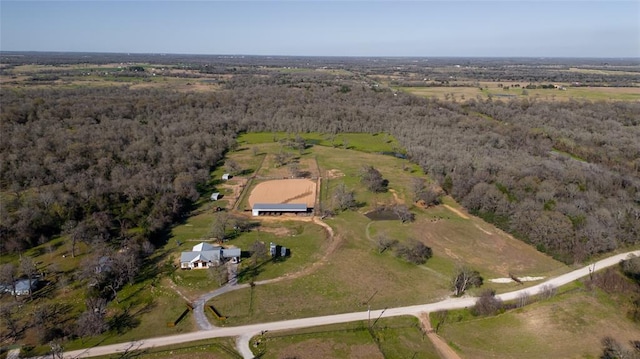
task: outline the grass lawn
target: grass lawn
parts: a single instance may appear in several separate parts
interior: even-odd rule
[[[262,359],[274,358],[301,357],[312,359],[317,358],[361,358],[365,359],[386,358],[414,358],[435,359],[439,357],[431,342],[423,336],[418,320],[412,317],[383,318],[377,322],[373,330],[369,331],[367,322],[358,322],[318,327],[286,332],[267,333],[263,336],[253,337],[252,342],[259,341],[258,347],[253,349],[256,354],[263,353]]]
[[[132,351],[128,357],[132,357],[144,359],[157,359],[161,358],[190,359],[196,357],[200,359],[240,359],[243,357],[235,350],[235,340],[232,338],[216,338],[206,340],[187,343],[169,346],[146,349],[138,351]],[[94,357],[97,359],[113,359],[114,355],[106,356]]]

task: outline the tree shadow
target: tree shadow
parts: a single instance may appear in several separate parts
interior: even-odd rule
[[[108,324],[110,329],[116,333],[120,335],[125,333],[130,330],[136,327],[140,324],[140,320],[131,315],[128,310],[126,310],[114,316],[109,320]]]

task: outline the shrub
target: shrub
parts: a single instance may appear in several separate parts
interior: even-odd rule
[[[428,259],[432,257],[432,249],[428,247],[423,243],[414,239],[410,239],[407,243],[400,245],[396,246],[396,255],[406,260],[411,263],[418,264],[424,264]]]

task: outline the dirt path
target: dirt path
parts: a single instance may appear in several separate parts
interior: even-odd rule
[[[298,278],[308,275],[312,273],[326,263],[331,254],[333,254],[342,242],[342,236],[335,237],[331,227],[327,224],[317,217],[312,217],[282,216],[274,217],[264,216],[259,219],[269,221],[286,221],[290,220],[308,222],[312,222],[324,228],[327,234],[327,238],[329,245],[323,256],[319,260],[304,268],[296,272],[286,274],[280,277],[255,282],[255,285],[264,285]],[[196,318],[196,322],[200,330],[209,330],[217,328],[210,323],[204,313],[204,309],[206,302],[219,295],[232,291],[247,288],[249,284],[228,284],[224,286],[200,296],[194,303],[194,314]],[[186,297],[180,293],[172,281],[169,286],[186,299]]]
[[[340,236],[336,237],[331,227],[317,217],[311,217],[312,222],[323,227],[327,233],[327,238],[330,242],[328,247],[323,256],[319,260],[304,268],[296,272],[287,274],[277,278],[255,282],[255,284],[265,284],[279,282],[285,280],[296,279],[310,274],[326,263],[329,257],[332,255],[342,242],[342,237]]]
[[[421,323],[423,329],[427,336],[435,347],[438,353],[442,359],[461,359],[461,357],[432,329],[429,318],[429,313],[423,311],[418,317]]]
[[[392,193],[393,196],[396,203],[400,204],[404,204],[405,203],[404,200],[400,199],[397,194],[397,192],[393,189],[389,189],[389,192]]]
[[[470,217],[459,210],[450,206],[446,204],[443,204],[444,207],[458,215],[460,217],[464,219],[470,219]]]
[[[192,301],[184,295],[177,287],[173,281],[169,277],[168,282],[168,286],[173,290],[187,302],[189,303]]]

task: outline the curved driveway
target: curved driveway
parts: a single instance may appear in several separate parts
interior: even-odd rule
[[[143,349],[221,337],[238,337],[237,342],[240,346],[240,350],[245,359],[254,357],[249,348],[249,339],[263,331],[289,330],[331,324],[368,320],[368,311],[357,312],[256,324],[233,327],[216,328],[189,333],[147,339],[135,342],[129,342],[83,349],[64,353],[64,358],[78,358],[105,355],[116,353],[124,353],[132,348]],[[597,270],[617,264],[631,254],[640,256],[640,250],[637,250],[612,256],[592,264],[528,288],[496,295],[503,300],[513,300],[523,293],[534,295],[544,290],[547,285],[557,287],[571,282],[588,275],[593,269]],[[463,297],[461,298],[449,298],[439,302],[427,304],[393,308],[389,308],[385,310],[371,310],[371,317],[389,317],[405,315],[419,316],[423,312],[430,312],[442,310],[458,309],[474,305],[477,298],[473,297]]]

